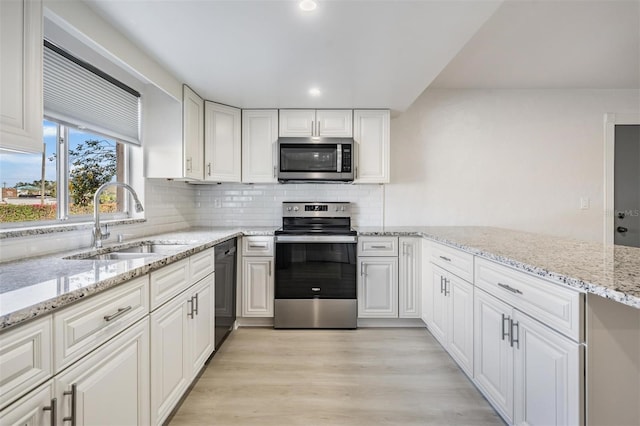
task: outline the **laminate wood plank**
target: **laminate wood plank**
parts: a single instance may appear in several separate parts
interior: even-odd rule
[[[369,328],[354,330],[276,330],[264,328],[240,328],[232,333],[220,350],[213,358],[171,421],[171,426],[202,425],[490,425],[502,425],[502,420],[426,329],[412,328]]]

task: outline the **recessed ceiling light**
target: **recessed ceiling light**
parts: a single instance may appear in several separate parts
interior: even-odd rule
[[[317,5],[316,1],[312,0],[300,0],[299,5],[300,9],[304,11],[312,11],[316,9]]]
[[[321,94],[321,92],[319,88],[314,88],[316,87],[309,89],[309,94],[312,96],[320,96]]]

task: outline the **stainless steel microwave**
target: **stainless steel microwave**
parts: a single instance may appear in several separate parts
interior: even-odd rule
[[[303,138],[287,137],[278,139],[278,154],[279,158],[278,177],[279,182],[352,182],[354,178],[354,140],[347,138]]]

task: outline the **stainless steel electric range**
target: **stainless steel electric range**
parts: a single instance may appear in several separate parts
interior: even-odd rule
[[[340,328],[353,329],[357,327],[356,273],[357,265],[357,236],[355,231],[351,229],[351,205],[347,202],[284,202],[283,207],[283,228],[275,232],[275,243],[276,249],[274,328]]]

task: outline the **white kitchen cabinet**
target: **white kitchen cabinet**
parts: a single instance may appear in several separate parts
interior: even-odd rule
[[[421,318],[421,264],[422,260],[421,255],[421,238],[409,237],[401,237],[399,240],[400,253],[399,254],[399,278],[398,282],[399,290],[399,318]]]
[[[277,183],[277,156],[276,152],[278,135],[278,110],[242,110],[242,183]]]
[[[0,91],[2,98],[0,105],[0,149],[24,152],[43,152],[43,86],[42,82],[43,50],[43,19],[42,0],[14,0],[12,1],[0,1]]]
[[[241,182],[241,109],[206,101],[204,107],[204,145],[205,181],[222,182]]]
[[[506,421],[515,424],[571,425],[583,423],[583,365],[584,355],[582,345],[569,339],[486,292],[478,290],[475,296],[475,383]]]
[[[151,327],[151,424],[161,424],[171,412],[214,349],[214,273],[206,277],[153,312],[150,317]]]
[[[353,137],[353,110],[320,110],[288,109],[280,109],[279,132],[279,137],[340,137],[349,138]]]
[[[433,316],[432,323],[429,328],[432,333],[464,371],[471,377],[473,376],[473,285],[433,264],[432,273],[433,281],[431,286],[433,303],[432,308]]]
[[[358,318],[398,318],[398,257],[363,257],[358,259]]]
[[[513,366],[513,356],[510,345],[510,328],[509,320],[513,314],[510,306],[496,298],[478,289],[474,297],[474,348],[474,380],[476,385],[506,421],[511,424],[513,417],[513,399],[514,395]]]
[[[54,397],[54,380],[49,380],[43,385],[29,393],[0,412],[0,425],[50,426],[56,425],[54,418],[59,403]]]
[[[193,306],[193,319],[191,329],[191,349],[192,347],[190,364],[192,367],[191,376],[192,380],[198,373],[214,350],[215,320],[215,286],[214,274],[210,274],[192,287],[189,291]]]
[[[53,366],[52,315],[47,315],[41,318],[4,333],[0,335],[0,409],[27,392],[40,383],[53,376]]]
[[[178,402],[189,384],[190,371],[189,340],[189,319],[191,308],[185,297],[176,297],[150,314],[151,356],[151,424],[160,424],[170,413],[173,408]]]
[[[55,377],[56,398],[60,404],[57,415],[57,425],[65,424],[64,417],[72,418],[71,424],[80,425],[140,425],[149,424],[149,319],[143,319],[121,334]]]
[[[273,265],[274,261],[273,257],[252,257],[244,256],[242,262],[242,317],[273,317],[274,310],[274,276]]]
[[[566,338],[516,310],[514,313],[512,330],[514,343],[514,423],[520,425],[576,425],[584,423],[583,412],[583,379],[582,346]]]
[[[204,178],[203,165],[204,167],[204,100],[188,86],[184,85],[183,90],[183,171],[184,177],[188,179],[201,180]]]
[[[355,176],[354,183],[388,183],[390,180],[390,110],[356,110],[353,112],[354,120],[353,137],[355,141]]]

